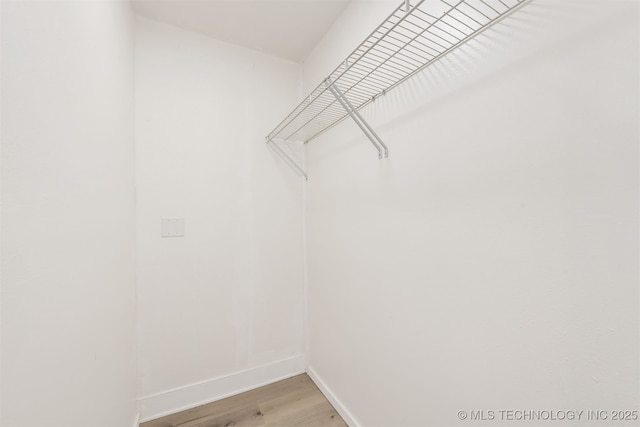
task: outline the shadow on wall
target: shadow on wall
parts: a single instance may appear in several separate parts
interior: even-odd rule
[[[616,30],[617,17],[628,13],[628,8],[614,5],[607,20],[602,21],[601,8],[597,8],[597,2],[555,2],[547,0],[534,0],[509,16],[430,65],[389,92],[364,107],[360,112],[391,148],[393,157],[393,146],[398,146],[402,141],[387,141],[384,137],[386,131],[428,116],[428,111],[433,108],[455,102],[461,98],[467,97],[488,84],[499,82],[503,73],[525,69],[540,60],[541,55],[549,55],[549,47],[553,54],[560,55],[578,40],[597,40],[607,33]],[[347,117],[349,131],[342,128],[339,141],[333,140],[337,128],[346,126],[342,123],[327,132],[321,139],[332,140],[331,149],[324,150],[313,159],[317,163],[336,154],[355,149],[361,144],[369,144],[368,140]],[[566,27],[563,42],[557,45],[558,35]],[[597,20],[601,21],[595,29],[587,24]],[[581,30],[575,31],[575,22],[580,23]],[[496,117],[496,122],[505,119]]]

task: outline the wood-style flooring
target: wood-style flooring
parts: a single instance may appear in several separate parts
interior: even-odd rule
[[[269,426],[288,427],[347,427],[347,425],[307,375],[303,374],[215,402],[143,423],[139,427],[265,427]]]

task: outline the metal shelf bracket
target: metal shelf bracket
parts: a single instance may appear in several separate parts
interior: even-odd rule
[[[378,151],[378,158],[382,159],[384,149],[384,157],[388,157],[388,148],[376,133],[363,118],[357,110],[351,103],[349,100],[333,81],[328,76],[324,82],[326,86],[331,92],[349,115],[360,128]]]
[[[276,142],[274,138],[267,138],[267,143],[271,145],[276,151],[275,151],[279,156],[297,172],[303,176],[307,182],[308,180],[308,175],[302,166],[281,148]],[[287,141],[281,141],[285,143]]]

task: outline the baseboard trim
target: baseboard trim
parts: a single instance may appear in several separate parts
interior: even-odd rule
[[[325,383],[310,366],[307,366],[307,374],[333,406],[347,424],[350,427],[360,427],[360,425],[353,416],[340,401],[334,394],[331,390]]]
[[[138,412],[135,417],[132,426],[135,427],[139,427],[141,414]]]
[[[305,355],[299,355],[293,357],[224,376],[139,398],[141,415],[140,422],[144,422],[189,409],[228,397],[285,379],[305,372]]]

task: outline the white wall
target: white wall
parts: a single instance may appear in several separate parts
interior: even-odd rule
[[[375,151],[353,123],[344,123],[308,145],[309,181],[307,190],[310,320],[310,370],[325,384],[353,420],[363,426],[424,426],[485,425],[489,422],[458,421],[458,410],[638,410],[639,392],[638,192],[639,90],[639,59],[638,3],[634,1],[602,2],[537,0],[454,54],[363,110],[391,150],[388,160],[378,161]],[[384,16],[382,3],[354,2],[305,64],[305,88],[309,89],[328,73]],[[541,424],[503,421],[499,426]],[[618,425],[639,425],[636,420]]]
[[[132,426],[137,415],[135,337],[133,52],[133,16],[130,4],[124,1],[66,2],[2,1],[2,117],[2,213],[2,343],[2,406],[0,424],[7,427],[52,426]]]
[[[139,18],[136,27],[136,155],[138,279],[139,321],[138,327],[140,386],[143,419],[149,419],[304,370],[303,296],[302,181],[265,146],[264,138],[300,97],[300,66],[173,27]],[[185,217],[185,238],[160,238],[160,217]]]

